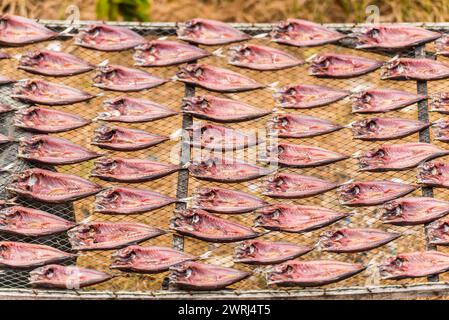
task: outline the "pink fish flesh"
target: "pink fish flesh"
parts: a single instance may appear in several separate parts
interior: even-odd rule
[[[337,54],[319,54],[310,61],[311,65],[308,70],[310,75],[320,77],[343,78],[348,78],[363,75],[382,67],[383,62],[356,56]]]
[[[163,230],[142,223],[120,222],[89,222],[87,223],[83,223],[68,231],[67,233],[73,250],[106,250],[124,247],[130,244],[141,242],[148,239],[156,237],[165,233]]]
[[[245,76],[230,70],[204,64],[188,64],[188,65],[181,67],[176,76],[177,80],[202,87],[208,90],[220,92],[238,92],[259,89],[265,87],[265,85],[261,84],[256,81]]]
[[[93,78],[93,86],[103,89],[126,92],[137,91],[148,89],[161,85],[167,81],[167,80],[160,78],[140,69],[134,69],[116,65],[105,65],[98,68],[98,73]]]
[[[403,170],[412,168],[417,166],[424,161],[449,154],[449,150],[444,150],[428,143],[405,143],[399,144],[384,145],[375,149],[356,155],[359,162],[360,171],[370,171],[379,172],[391,170]]]
[[[228,24],[219,21],[206,19],[197,18],[185,22],[182,26],[178,27],[177,34],[179,39],[194,43],[205,45],[220,45],[235,42],[247,40],[251,38],[250,36],[237,29],[232,27]]]
[[[105,190],[97,194],[94,205],[95,211],[105,214],[136,214],[151,211],[173,203],[178,200],[149,190],[116,186]]]
[[[340,204],[347,206],[369,206],[378,205],[403,196],[415,190],[417,186],[396,182],[384,180],[373,180],[375,181],[356,182],[345,184],[339,188],[339,192]]]
[[[225,99],[212,96],[197,96],[193,97],[189,97],[183,98],[183,102],[182,109],[183,113],[190,114],[197,118],[219,122],[227,123],[228,122],[237,122],[255,119],[269,114],[273,111],[262,110],[240,101],[229,99]]]
[[[25,197],[45,202],[54,203],[63,203],[76,200],[82,198],[92,195],[101,191],[102,187],[97,184],[74,175],[64,174],[37,168],[33,168],[14,175],[11,183],[5,189],[11,192]]]
[[[0,44],[11,46],[18,46],[48,40],[55,38],[58,34],[50,30],[33,20],[18,16],[8,14],[0,15]]]
[[[275,25],[270,33],[272,41],[283,44],[302,47],[309,46],[318,46],[336,42],[346,37],[345,35],[327,28],[319,24],[309,21],[298,19],[287,19],[286,21],[282,21]]]
[[[113,99],[104,101],[103,106],[105,112],[100,113],[97,118],[104,121],[119,122],[132,123],[152,121],[161,119],[175,115],[178,113],[152,101],[147,100],[121,96]]]
[[[330,104],[340,100],[344,98],[350,94],[350,91],[333,89],[328,87],[313,85],[293,85],[280,88],[274,95],[277,104],[284,108],[295,108],[302,109],[313,108]]]
[[[135,51],[133,58],[136,66],[153,67],[169,66],[194,61],[211,55],[210,53],[198,47],[180,42],[164,40],[154,40],[135,47]]]
[[[168,140],[170,138],[139,130],[120,127],[103,125],[95,130],[94,135],[91,143],[101,148],[122,151],[133,151],[148,148]]]
[[[115,157],[113,158],[103,158],[96,160],[94,168],[91,172],[91,176],[100,178],[107,181],[128,182],[142,182],[157,179],[177,171],[180,169],[180,165],[167,164],[144,159],[136,159]]]

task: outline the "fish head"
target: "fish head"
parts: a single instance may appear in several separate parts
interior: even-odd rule
[[[357,36],[357,40],[359,44],[358,48],[359,47],[363,48],[365,46],[371,46],[381,42],[383,38],[383,34],[385,30],[383,27],[379,26],[373,26],[371,27],[364,28],[355,36]]]
[[[346,237],[344,230],[329,230],[324,232],[320,235],[319,242],[319,243],[324,249],[332,247],[332,248],[336,248],[343,245],[345,241]]]
[[[362,188],[361,188],[360,184],[352,183],[348,183],[338,188],[340,196],[341,201],[345,203],[354,201],[360,197],[362,192]]]
[[[179,71],[176,73],[176,77],[182,80],[186,80],[193,79],[200,81],[200,80],[204,80],[204,69],[202,65],[196,64],[187,64],[186,66],[180,67]]]
[[[114,140],[117,134],[117,128],[111,126],[105,125],[103,125],[96,129],[95,129],[94,133],[93,142],[110,142]]]
[[[114,267],[132,264],[132,263],[137,257],[139,253],[139,246],[134,246],[132,245],[116,251],[112,256],[113,263],[112,261],[112,263]]]
[[[97,242],[97,238],[99,235],[99,228],[97,225],[89,223],[83,223],[72,229],[67,232],[70,242],[75,246],[85,245],[86,246],[94,244]]]
[[[408,268],[408,264],[407,257],[403,255],[397,255],[397,256],[389,258],[380,265],[379,266],[379,272],[382,278],[391,278],[395,276],[396,275],[400,275],[404,273]]]
[[[273,117],[273,118],[269,120],[268,125],[269,129],[276,132],[281,132],[281,133],[288,129],[291,124],[291,118],[292,117],[287,114],[283,114],[281,115],[277,115]]]
[[[298,29],[299,25],[290,20],[285,20],[287,21],[280,21],[277,25],[273,27],[272,31],[270,33],[271,38],[274,39],[279,39],[290,40],[296,38],[298,35],[299,31]]]
[[[257,53],[255,51],[251,46],[244,44],[241,45],[233,46],[228,49],[228,52],[229,62],[232,63],[238,62],[243,63],[250,63],[254,61]]]
[[[191,166],[189,166],[189,170],[190,170],[195,174],[203,174],[208,173],[213,174],[216,170],[217,166],[219,162],[219,159],[214,157],[210,157],[212,158],[202,159],[193,162]]]
[[[61,270],[59,269],[57,265],[49,265],[41,267],[40,267],[31,271],[30,274],[30,281],[33,283],[38,283],[43,281],[47,281],[57,279],[60,275]]]
[[[268,224],[277,224],[281,222],[283,214],[283,211],[281,207],[274,205],[273,206],[269,206],[255,211],[258,215],[255,219],[254,225],[257,227],[258,226],[262,226]]]
[[[365,119],[351,123],[351,129],[353,132],[354,136],[358,137],[359,136],[367,136],[374,135],[378,132],[380,128],[378,122],[378,118],[373,118],[369,119]]]
[[[36,49],[29,51],[22,55],[20,59],[19,64],[22,66],[33,67],[39,65],[45,58],[43,52],[42,53],[39,49]]]
[[[134,48],[135,50],[133,57],[136,62],[136,65],[144,65],[153,63],[162,58],[161,53],[159,49],[160,45],[160,43],[154,41],[150,41],[143,44],[139,45]]]
[[[295,86],[286,86],[281,88],[277,89],[273,95],[274,99],[281,105],[294,105],[302,100],[302,96]]]
[[[110,83],[112,84],[118,81],[120,77],[123,72],[124,71],[117,66],[115,66],[108,64],[104,64],[106,65],[101,65],[97,67],[98,72],[93,78],[93,82],[96,83]]]
[[[15,83],[13,90],[13,94],[16,95],[30,96],[39,95],[40,93],[46,86],[44,82],[40,80],[34,79],[23,79],[25,80],[20,80]]]
[[[432,244],[433,243],[446,243],[449,238],[449,221],[446,219],[442,220],[437,220],[428,225],[426,229],[428,237]]]
[[[390,60],[384,64],[381,76],[381,80],[382,79],[394,78],[403,76],[407,71],[407,65],[404,60],[398,57],[394,57],[394,58]]]
[[[118,167],[119,163],[118,164],[119,160],[118,159],[108,158],[102,158],[97,160],[93,163],[95,164],[94,171],[97,172],[101,172],[105,173],[108,172],[112,172]]]
[[[241,260],[247,259],[250,258],[254,258],[258,256],[258,250],[259,242],[256,240],[249,240],[239,243],[235,248],[235,255],[236,259]]]
[[[96,211],[97,210],[102,210],[107,208],[116,207],[120,207],[121,193],[117,191],[117,188],[110,188],[105,190],[104,190],[96,195],[95,204]]]
[[[309,61],[311,65],[310,68],[312,74],[323,72],[327,71],[332,64],[334,59],[333,60],[332,56],[326,55],[322,54],[324,55],[318,55],[314,57]]]
[[[177,212],[177,216],[171,221],[171,225],[172,229],[179,229],[179,228],[192,231],[199,229],[201,225],[204,221],[204,215],[201,210],[191,209],[183,210]]]
[[[194,38],[200,38],[202,34],[203,30],[205,26],[204,22],[200,19],[192,19],[187,21],[186,21],[182,27],[177,29],[177,34],[179,37]]]
[[[402,217],[404,209],[402,203],[394,200],[387,203],[383,206],[383,212],[381,218],[384,222],[385,222],[398,219],[398,218]]]
[[[362,90],[354,93],[350,96],[350,100],[352,104],[355,111],[360,110],[371,107],[374,102],[374,99],[373,94],[366,90]]]
[[[206,112],[209,110],[210,106],[210,102],[207,96],[196,96],[195,97],[191,97],[183,98],[183,104],[181,108],[185,111],[188,112]]]
[[[418,166],[418,170],[417,177],[419,183],[424,183],[434,181],[438,181],[443,182],[445,179],[443,173],[444,167],[445,167],[444,163],[435,161],[431,161],[433,162],[426,162]]]
[[[361,170],[374,166],[382,166],[388,159],[388,153],[385,147],[379,147],[379,148],[371,150],[356,156],[358,158],[359,162],[359,167]]]
[[[98,24],[96,25],[91,25],[81,31],[75,39],[75,43],[78,44],[83,44],[96,45],[101,43],[110,41],[110,33],[109,29],[107,29],[105,25]]]
[[[296,265],[294,261],[287,261],[287,262],[277,265],[268,269],[266,275],[266,277],[267,283],[271,283],[279,281],[284,281],[290,279],[294,276],[296,268],[295,267]]]
[[[217,191],[215,189],[211,188],[201,188],[199,189],[195,189],[194,192],[194,196],[195,200],[202,201],[209,201],[213,200],[216,196],[217,195]]]
[[[196,277],[201,273],[196,263],[194,263],[187,261],[173,266],[168,269],[172,272],[170,272],[170,276],[169,277],[171,282],[175,283],[179,282],[186,283],[194,282]]]
[[[19,190],[27,192],[33,192],[33,191],[38,184],[39,182],[39,172],[31,169],[30,170],[26,170],[19,173],[13,175],[12,180],[12,182],[10,186],[11,190]]]

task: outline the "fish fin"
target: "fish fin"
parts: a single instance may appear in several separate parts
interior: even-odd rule
[[[170,134],[169,138],[173,141],[173,140],[177,140],[182,137],[183,131],[182,127],[181,129],[179,129]]]
[[[352,94],[354,94],[359,93],[368,89],[369,89],[370,86],[367,84],[361,84],[359,85],[358,85],[350,90],[348,91]]]
[[[225,57],[227,56],[223,54],[223,50],[224,51],[222,47],[219,48],[212,52],[212,55],[219,57]]]
[[[266,86],[266,89],[276,92],[278,91],[279,81],[274,81],[276,82],[271,83]]]
[[[67,27],[67,28],[60,32],[58,36],[67,37],[74,37],[77,33],[78,32],[73,33],[69,33],[72,31],[76,31],[76,27],[73,25],[71,25]]]
[[[351,155],[351,158],[358,159],[361,157],[362,157],[362,156],[364,152],[360,150]]]
[[[105,95],[105,93],[103,92],[101,92],[96,94],[95,93],[94,97],[101,97]]]
[[[192,197],[184,197],[186,198],[177,199],[177,202],[187,203],[192,202],[190,201],[194,198]]]
[[[315,54],[314,54],[305,59],[305,61],[306,63],[310,63],[317,55],[318,57],[318,53],[317,53]]]
[[[181,166],[181,169],[188,169],[191,165],[192,164],[190,161],[186,163]]]
[[[171,81],[179,81],[180,80],[178,76],[176,75],[173,76],[168,79]]]
[[[12,170],[17,164],[14,162],[12,162],[5,166],[1,168],[0,167],[0,172],[15,172]]]
[[[354,179],[350,179],[338,185],[341,186],[350,184],[354,182]]]
[[[357,122],[359,120],[354,120],[356,121],[353,121],[348,124],[342,127],[346,128],[351,129],[352,129],[353,124]]]
[[[261,39],[265,38],[269,36],[269,33],[261,33],[259,34],[258,34],[254,36],[251,37],[254,39]]]
[[[55,42],[51,42],[46,48],[48,50],[56,52],[60,52],[62,51],[61,44],[60,42],[54,41]]]
[[[12,55],[11,58],[12,58],[19,61],[22,57],[22,54],[14,54],[16,55]]]
[[[413,104],[409,106],[402,109],[402,111],[408,112],[410,111],[414,111],[415,107],[415,105]]]
[[[82,220],[78,223],[76,224],[79,225],[86,224],[92,221],[93,219],[93,215],[91,215],[87,217]]]
[[[198,256],[197,260],[205,260],[209,258],[215,250],[221,247],[222,246],[218,246],[216,247],[211,250],[209,250],[199,256]]]
[[[381,279],[379,270],[378,267],[377,256],[376,254],[366,265],[366,272],[368,275],[365,282],[365,286],[367,287],[372,286],[376,286],[380,284],[380,279]]]
[[[405,183],[407,182],[402,179],[398,178],[392,178],[391,181],[394,182],[401,183]]]
[[[18,197],[14,197],[14,198],[4,200],[0,200],[0,207],[10,205],[17,205],[18,203],[14,201],[18,199]]]
[[[107,67],[105,66],[109,65],[109,59],[106,59],[104,60],[97,65],[98,68],[103,67]]]
[[[169,38],[166,36],[164,36],[157,39],[158,40],[166,40]]]

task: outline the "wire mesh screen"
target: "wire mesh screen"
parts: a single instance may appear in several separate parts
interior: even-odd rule
[[[212,183],[190,177],[186,181],[186,171],[175,173],[153,181],[135,184],[110,183],[88,176],[93,167],[93,160],[76,164],[53,167],[57,172],[74,174],[105,186],[124,185],[151,190],[173,197],[183,195],[185,189],[189,197],[195,188],[214,185],[246,192],[257,196],[271,203],[285,202],[320,206],[342,212],[354,212],[351,216],[321,229],[301,234],[270,232],[260,236],[261,240],[287,241],[292,243],[315,245],[321,233],[327,230],[342,227],[369,227],[402,233],[401,237],[379,248],[362,253],[334,254],[315,249],[300,258],[304,260],[328,259],[360,263],[371,266],[397,253],[425,250],[427,246],[423,225],[404,227],[385,225],[379,220],[379,207],[364,207],[352,209],[340,205],[336,190],[299,200],[276,200],[262,195],[262,179],[241,183]],[[387,88],[418,92],[417,81],[392,81],[380,80],[380,70],[362,76],[346,79],[322,79],[307,75],[307,65],[276,71],[256,71],[230,66],[224,57],[213,55],[200,61],[207,64],[230,69],[270,86],[265,89],[233,94],[211,93],[217,96],[226,97],[245,102],[261,109],[271,110],[275,105],[272,87],[296,84],[317,84],[337,89],[352,90],[358,88]],[[256,268],[234,263],[233,254],[236,243],[214,244],[170,233],[145,241],[142,245],[175,246],[199,257],[209,251],[203,262],[254,271],[252,276],[231,286],[236,293],[248,290],[291,290],[266,286],[263,270]],[[76,260],[65,263],[105,271],[117,276],[107,282],[82,289],[108,292],[127,291],[158,291],[168,288],[168,272],[152,275],[144,275],[109,270],[113,250],[81,252]],[[41,209],[73,221],[80,222],[87,218],[93,221],[121,221],[140,222],[167,230],[175,210],[175,203],[151,212],[134,215],[108,215],[95,213],[93,209],[94,196],[90,196],[70,204],[52,205],[19,199],[20,203],[28,207]],[[282,168],[278,171],[303,174],[341,183],[351,180],[359,181],[381,179],[399,181],[416,185],[416,169],[395,172],[369,173],[357,171],[357,159],[350,158],[343,161],[314,168],[298,169]],[[88,119],[94,119],[102,110],[101,101],[124,94],[118,92],[104,91],[92,87],[92,72],[61,78],[44,77],[47,80],[62,83],[96,94],[104,94],[88,102],[52,108],[73,113]],[[374,148],[381,143],[354,140],[349,129],[345,128],[335,132],[315,137],[296,139],[281,139],[281,141],[320,147],[349,155]],[[113,64],[133,66],[132,51],[106,53],[82,48],[74,45],[72,39],[40,43],[26,47],[3,49],[14,56],[36,47],[59,46],[62,51],[74,54],[93,64],[98,64],[107,59]],[[163,85],[149,90],[125,94],[132,97],[147,98],[179,112],[183,96],[211,94],[203,89],[186,86],[180,82],[170,81]],[[268,38],[251,39],[250,43],[267,45],[286,51],[299,58],[307,58],[317,53],[331,52],[356,55],[386,61],[392,57],[336,45],[307,48],[283,46],[270,42]],[[341,125],[345,125],[368,116],[352,114],[349,99],[344,99],[323,107],[301,110],[290,109],[285,112],[312,116],[328,120]],[[147,158],[166,163],[181,159],[181,144],[179,140],[173,139],[147,149],[131,152],[107,151],[107,155],[133,158]],[[119,124],[125,127],[140,129],[160,135],[168,136],[191,123],[207,123],[179,113],[173,117],[139,124]],[[228,124],[229,127],[242,131],[256,130],[265,142],[232,154],[241,159],[256,159],[270,142],[265,128],[273,113],[257,120]],[[325,286],[325,288],[339,288],[356,286],[423,283],[424,279],[392,281],[380,280],[373,268],[368,268],[365,272],[340,282]],[[101,121],[94,121],[91,125],[55,135],[99,153],[106,152],[90,144],[94,129],[101,125]],[[37,238],[25,238],[0,234],[0,240],[22,241],[49,245],[65,251],[70,251],[67,235],[63,234]],[[0,274],[0,288],[28,288],[28,271],[6,271]],[[18,172],[31,165],[16,158],[17,154],[17,143],[1,146],[0,158],[2,165],[14,163],[13,171]],[[42,78],[17,69],[17,60],[0,60],[1,74],[15,79]],[[175,39],[175,28],[147,28],[140,27],[135,30],[149,39],[164,37]],[[1,133],[8,134],[17,138],[31,134],[12,127],[12,114],[2,116]],[[387,116],[411,119],[419,119],[418,104],[390,112]],[[219,216],[248,226],[254,226],[255,213]],[[178,71],[178,66],[147,69],[150,73],[168,79]],[[0,100],[18,108],[22,105],[9,97],[11,86],[2,86],[0,94]],[[449,80],[431,82],[428,86],[429,93],[445,91]],[[1,199],[8,196],[4,189],[10,181],[11,172],[4,172],[0,174]],[[393,140],[387,143],[419,142],[421,137],[417,133],[404,138]],[[449,195],[447,190],[435,189],[435,198],[447,199]],[[182,151],[192,159],[199,155],[200,150],[193,148],[190,155],[187,149]],[[431,114],[431,121],[444,117],[438,114]],[[445,148],[445,143],[435,142],[431,134],[432,143]],[[422,196],[422,190],[418,189],[410,195]],[[210,53],[220,47],[205,47]],[[412,51],[401,55],[414,56],[418,53]],[[251,34],[266,32],[252,28]],[[229,45],[221,47],[225,51]]]

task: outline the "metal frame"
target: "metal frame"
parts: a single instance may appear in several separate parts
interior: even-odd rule
[[[429,278],[427,283],[404,285],[372,286],[362,287],[347,287],[327,289],[262,290],[253,290],[237,291],[225,290],[217,292],[189,292],[165,290],[146,292],[122,292],[88,291],[38,290],[28,289],[0,289],[0,299],[148,299],[152,300],[165,299],[371,299],[382,298],[386,299],[409,298],[423,296],[445,295],[449,293],[449,282],[438,282],[438,276]],[[125,26],[137,30],[163,30],[174,34],[178,23],[152,23],[114,22],[113,25]],[[230,24],[251,34],[257,33],[268,32],[273,24],[248,24],[236,23]],[[187,171],[181,171],[178,176],[177,189],[177,198],[183,198],[187,197],[189,177]],[[443,23],[410,23],[409,25],[419,26],[442,31],[449,31],[449,24]],[[363,27],[365,24],[326,24],[326,26],[344,32],[349,33],[355,28]],[[181,165],[186,164],[190,159],[191,152],[190,147],[183,136],[181,147]],[[39,22],[56,29],[66,29],[70,22],[66,21],[43,20]],[[427,101],[418,103],[418,110],[419,120],[429,120]],[[174,235],[173,246],[178,249],[182,250],[184,246],[183,236]],[[417,81],[417,93],[427,94],[427,82]],[[183,114],[182,125],[183,129],[192,125],[192,116]],[[420,142],[430,142],[429,129],[420,132],[419,138]],[[417,47],[414,53],[415,57],[426,57],[425,46]],[[185,85],[185,96],[194,96],[195,88],[190,85]],[[75,28],[79,28],[90,24],[94,21],[81,21],[69,25]],[[433,196],[433,188],[422,187],[422,196]],[[186,203],[178,203],[175,209],[183,209]],[[427,245],[427,249],[434,249],[432,245]]]

